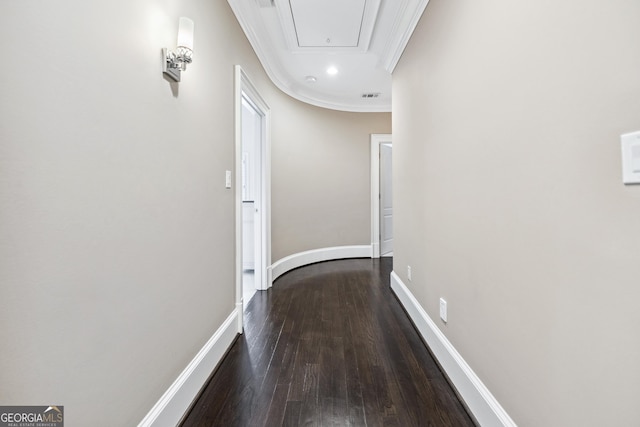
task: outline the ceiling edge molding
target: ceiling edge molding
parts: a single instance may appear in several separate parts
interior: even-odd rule
[[[349,112],[361,112],[365,113],[378,112],[391,112],[391,105],[386,105],[386,104],[367,107],[360,105],[351,105],[343,103],[334,103],[317,99],[299,94],[292,95],[283,90],[286,93],[298,100],[318,107],[335,110]]]
[[[363,32],[366,32],[365,37],[366,42],[362,46],[365,52],[369,50],[373,34],[374,29],[377,21],[380,8],[381,0],[372,0],[371,2],[367,1],[366,4],[366,14],[370,17],[366,21],[366,26],[362,27]]]
[[[397,41],[393,41],[389,49],[385,54],[385,58],[384,67],[387,72],[392,73],[400,59],[421,17],[429,2],[429,0],[418,0],[416,5],[411,14],[411,19],[406,28]],[[393,25],[396,26],[401,25],[399,20]],[[405,12],[399,15],[402,16],[407,14]],[[409,4],[405,1],[405,5]]]
[[[397,0],[398,8],[393,19],[393,21],[390,33],[391,36],[387,38],[383,48],[380,53],[380,58],[379,63],[383,69],[389,72],[390,65],[393,61],[397,50],[399,49],[403,50],[404,48],[400,46],[401,37],[393,37],[393,35],[398,33],[398,30],[404,19],[410,0]]]
[[[391,112],[391,104],[385,105],[378,105],[369,107],[351,104],[330,102],[303,95],[298,93],[292,88],[287,80],[282,78],[279,72],[273,69],[272,64],[269,62],[262,45],[253,28],[253,23],[248,22],[243,18],[249,14],[253,15],[252,8],[246,8],[241,10],[243,3],[247,0],[227,0],[227,1],[243,31],[265,71],[267,75],[278,89],[295,99],[305,103],[324,108],[341,111],[354,112]],[[253,20],[259,22],[259,18]]]
[[[287,45],[290,50],[294,51],[298,49],[298,42],[295,36],[295,29],[294,22],[290,5],[288,0],[274,0],[274,4],[276,5],[276,10],[280,21],[283,28],[283,33]]]

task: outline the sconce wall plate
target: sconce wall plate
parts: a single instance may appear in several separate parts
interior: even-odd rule
[[[174,66],[175,61],[171,58],[172,54],[167,48],[162,48],[162,55],[163,73],[176,82],[180,82],[181,78],[181,68]]]

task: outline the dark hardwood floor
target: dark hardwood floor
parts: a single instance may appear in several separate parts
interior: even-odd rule
[[[333,261],[306,266],[287,273],[278,279],[271,290],[257,293],[248,305],[245,315],[245,333],[237,339],[184,420],[181,426],[435,426],[475,426],[417,334],[389,287],[390,257],[379,260],[364,259]]]

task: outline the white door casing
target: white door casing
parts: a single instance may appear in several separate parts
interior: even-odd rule
[[[265,290],[272,285],[266,268],[271,265],[270,192],[270,144],[270,125],[271,112],[269,107],[260,95],[246,74],[238,64],[235,69],[234,95],[235,99],[235,159],[234,163],[235,171],[234,175],[235,195],[235,231],[236,239],[235,258],[236,270],[235,279],[236,295],[235,300],[237,313],[243,313],[243,292],[242,285],[243,267],[242,263],[243,259],[243,208],[242,163],[243,156],[242,143],[242,105],[243,97],[249,100],[262,117],[260,130],[261,134],[261,146],[259,159],[260,183],[253,191],[260,199],[260,208],[255,218],[254,224],[260,228],[260,236],[255,240],[260,242],[256,246],[255,270],[260,272],[260,280],[256,277],[256,289]],[[238,315],[238,332],[243,333],[243,315]]]

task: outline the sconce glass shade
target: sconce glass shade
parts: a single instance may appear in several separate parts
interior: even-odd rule
[[[193,51],[194,29],[194,23],[191,19],[184,17],[179,17],[179,24],[177,44],[177,48],[185,48]]]

